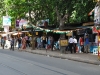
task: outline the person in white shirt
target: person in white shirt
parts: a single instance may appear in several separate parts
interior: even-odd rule
[[[71,36],[68,41],[69,43],[69,48],[71,53],[74,51],[72,49],[74,40],[73,40],[72,36]]]
[[[77,40],[74,35],[73,41],[73,45],[74,53],[76,53],[76,50]]]

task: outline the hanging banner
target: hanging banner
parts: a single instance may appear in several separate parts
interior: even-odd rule
[[[68,40],[64,39],[61,39],[60,42],[60,46],[68,46]]]
[[[49,24],[49,19],[44,19],[46,20],[41,20],[37,22],[36,26],[42,27],[40,26],[47,27]]]
[[[20,20],[16,20],[16,24],[15,27],[18,28],[19,28],[19,24]]]
[[[4,32],[9,32],[9,26],[4,26]]]
[[[3,16],[3,26],[11,26],[11,20],[10,16]]]
[[[22,27],[22,25],[27,25],[28,21],[24,19],[21,19],[19,22],[19,27]]]
[[[95,25],[100,24],[100,7],[98,6],[96,6],[94,10],[94,21]]]
[[[38,35],[38,32],[36,32],[36,35]]]
[[[68,36],[72,36],[73,34],[74,33],[70,31],[65,35]]]
[[[80,29],[82,30],[77,30],[77,35],[84,35],[85,33],[85,29]]]

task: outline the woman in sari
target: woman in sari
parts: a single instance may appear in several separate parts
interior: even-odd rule
[[[26,49],[26,40],[24,36],[22,39],[22,49]]]

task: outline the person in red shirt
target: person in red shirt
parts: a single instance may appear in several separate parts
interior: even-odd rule
[[[80,52],[84,52],[84,41],[83,37],[80,37],[79,39],[80,51]]]

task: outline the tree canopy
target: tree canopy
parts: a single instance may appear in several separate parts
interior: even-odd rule
[[[57,26],[61,25],[60,26],[65,24],[66,23],[84,22],[87,22],[88,20],[88,14],[95,6],[96,2],[94,2],[91,0],[0,0],[0,22],[2,25],[2,16],[8,15],[12,17],[12,24],[14,24],[16,19],[19,19],[24,18],[29,19],[32,23],[37,24],[35,23],[39,20],[49,19],[50,23],[50,25],[59,25]],[[27,14],[29,15],[26,15]]]

